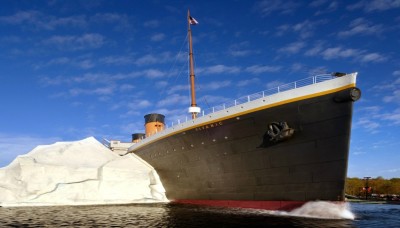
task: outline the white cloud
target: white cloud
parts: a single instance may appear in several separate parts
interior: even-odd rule
[[[247,56],[256,52],[256,51],[251,50],[248,48],[250,44],[248,43],[250,42],[242,42],[230,46],[229,49],[229,54],[235,57],[242,57]]]
[[[352,5],[347,6],[348,11],[349,10],[353,10],[362,9],[366,12],[379,11],[383,11],[398,8],[400,7],[400,1],[398,0],[362,0]]]
[[[391,124],[400,125],[400,108],[398,108],[392,112],[386,113],[385,113],[381,115],[382,119],[389,121],[390,121]],[[398,98],[400,98],[400,91],[398,91]],[[397,101],[399,101],[398,99]]]
[[[151,28],[155,28],[159,26],[160,22],[157,20],[151,20],[149,21],[145,21],[143,25],[144,27]]]
[[[129,21],[130,21],[128,16],[123,14],[109,13],[97,13],[89,19],[93,23],[108,23],[115,26],[115,29],[120,30],[128,28],[130,25]],[[107,27],[110,27],[108,24]]]
[[[305,21],[298,23],[291,25],[293,24],[286,24],[279,26],[276,35],[280,36],[284,36],[287,32],[294,32],[299,34],[302,39],[307,38],[313,36],[315,31],[319,25],[324,24],[326,24],[326,20],[314,20],[316,21],[305,20]]]
[[[368,113],[368,114],[373,116],[379,113],[382,109],[382,107],[378,106],[369,106],[365,107],[362,107],[358,109],[362,112]]]
[[[378,129],[382,126],[392,128],[400,125],[400,106],[399,108],[400,100],[400,78],[396,78],[391,82],[385,81],[380,84],[373,86],[372,90],[381,97],[383,102],[386,103],[384,107],[374,106],[360,108],[360,112],[364,114],[364,116],[360,118],[360,120],[356,122],[356,126],[360,126],[366,129],[370,132],[376,133]]]
[[[69,81],[62,76],[54,76],[50,77],[48,76],[44,76],[40,78],[40,84],[43,86],[52,86],[61,85],[63,83]]]
[[[379,53],[371,53],[365,50],[348,48],[340,47],[342,46],[332,47],[326,48],[322,42],[317,42],[314,47],[305,52],[306,57],[307,56],[316,56],[320,55],[323,58],[327,60],[345,58],[351,58],[357,61],[365,63],[372,62],[382,62],[387,60],[387,58],[381,54]]]
[[[383,100],[385,103],[396,102],[400,104],[400,87],[399,89],[392,91],[391,94],[383,97]]]
[[[167,94],[173,94],[180,91],[189,91],[189,85],[174,85],[176,86],[172,86],[171,88],[168,88]]]
[[[230,55],[231,55],[235,57],[241,57],[248,56],[254,53],[254,51],[252,50],[231,50],[229,51]]]
[[[294,42],[289,44],[285,47],[281,48],[278,50],[280,53],[291,54],[295,54],[299,52],[305,45],[305,43],[301,41],[297,41],[299,42]]]
[[[375,121],[371,118],[365,117],[361,117],[356,123],[355,121],[355,125],[364,128],[367,132],[372,133],[376,133],[380,132],[377,130],[379,129],[381,125],[377,122]]]
[[[291,72],[298,72],[304,69],[305,66],[303,64],[299,63],[293,63],[291,67],[289,68],[291,68]]]
[[[152,79],[164,77],[167,74],[157,69],[151,68],[139,71],[135,71],[128,73],[118,73],[114,74],[100,73],[87,73],[82,75],[74,76],[59,75],[57,76],[44,76],[40,77],[40,84],[43,86],[58,86],[62,85],[66,86],[71,86],[77,84],[90,84],[94,85],[101,84],[110,85],[115,84],[119,81],[126,79],[141,77],[146,77]]]
[[[159,107],[167,107],[171,106],[176,105],[188,104],[189,99],[188,96],[184,96],[176,94],[173,94],[157,102],[156,106]]]
[[[110,75],[103,73],[87,73],[85,74],[70,78],[66,77],[64,78],[70,83],[86,83],[95,84],[102,83],[106,84],[110,83],[110,82],[112,78]]]
[[[159,70],[155,69],[150,69],[142,71],[145,77],[146,75],[146,77],[151,79],[158,78],[165,76],[165,73]]]
[[[270,0],[269,0],[258,1],[254,6],[255,10],[259,11],[263,16],[267,16],[275,12],[278,12],[282,14],[286,14],[294,12],[299,6],[299,3],[291,1]]]
[[[91,60],[87,59],[85,60],[81,60],[83,61],[78,62],[78,66],[83,69],[89,69],[94,67],[95,65]]]
[[[22,42],[22,38],[17,36],[11,35],[7,36],[0,37],[0,42],[5,43],[20,43]]]
[[[163,33],[159,33],[157,34],[153,34],[155,35],[151,36],[150,40],[153,41],[157,42],[161,41],[165,39],[165,34]]]
[[[400,172],[400,169],[399,168],[395,168],[393,169],[381,170],[382,173],[393,173]]]
[[[370,54],[366,54],[362,56],[360,61],[363,62],[382,62],[386,60],[386,58],[380,54],[378,53],[368,53]]]
[[[135,110],[139,109],[146,108],[152,105],[152,103],[150,101],[141,99],[142,100],[136,100],[128,104],[127,105],[128,108],[131,109]]]
[[[135,64],[141,66],[145,65],[158,64],[172,61],[175,59],[174,56],[172,56],[170,52],[164,52],[160,53],[156,56],[152,54],[147,54],[137,59],[136,58]]]
[[[260,83],[260,79],[258,78],[253,78],[251,79],[239,81],[236,85],[239,87],[242,87],[247,86],[252,84],[256,84]]]
[[[380,128],[385,127],[393,127],[396,125],[400,125],[400,108],[393,110],[388,111],[386,106],[385,108],[377,106],[371,106],[367,107],[363,107],[358,110],[364,115],[354,122],[354,127],[357,128],[359,127],[364,129],[368,132],[373,134],[380,132]]]
[[[384,29],[382,25],[375,25],[363,18],[358,18],[349,23],[349,30],[345,31],[340,31],[338,34],[339,37],[347,37],[357,35],[378,35],[382,33]]]
[[[87,27],[91,23],[112,23],[118,29],[127,28],[129,25],[129,18],[125,15],[118,14],[112,13],[98,13],[88,19],[85,15],[76,15],[65,17],[59,17],[48,15],[38,11],[31,10],[29,11],[22,11],[18,12],[13,15],[0,17],[0,23],[14,24],[21,25],[28,25],[30,28],[35,29],[54,30],[60,27],[76,27],[83,28]]]
[[[37,19],[35,18],[39,17],[40,13],[41,12],[35,11],[21,11],[14,14],[15,15],[8,16],[4,16],[0,17],[0,22],[4,23],[13,24],[20,24],[26,22],[34,23]]]
[[[315,56],[321,53],[324,48],[324,42],[320,41],[317,41],[312,48],[306,51],[305,50],[305,55],[308,56]]]
[[[141,57],[135,61],[135,64],[140,65],[145,65],[157,63],[158,59],[156,56],[149,54],[146,55],[142,57]]]
[[[216,81],[205,84],[200,85],[202,91],[203,90],[217,90],[221,88],[230,86],[232,82],[228,80],[224,80],[226,81]]]
[[[68,94],[71,96],[88,95],[109,95],[113,94],[115,87],[116,86],[105,86],[107,87],[102,87],[90,89],[74,88],[68,90]]]
[[[144,113],[144,109],[153,106],[153,103],[148,100],[144,99],[133,99],[135,100],[123,101],[122,100],[117,103],[113,103],[113,104],[110,108],[112,111],[120,109],[123,110],[128,110],[119,116],[122,118],[126,118],[132,116],[143,115]]]
[[[313,14],[315,15],[319,15],[333,12],[338,9],[339,3],[336,1],[319,0],[315,0],[317,1],[314,1],[309,4],[310,6],[316,8],[320,8]],[[323,6],[324,5],[326,6]]]
[[[83,16],[72,16],[60,18],[53,17],[55,16],[46,15],[38,11],[30,10],[32,11],[22,11],[18,12],[13,15],[9,16],[4,16],[0,17],[0,23],[10,24],[14,25],[18,25],[25,24],[30,26],[34,29],[39,29],[52,30],[58,27],[62,26],[85,27],[87,24],[86,18]]]
[[[355,148],[351,150],[355,152],[352,153],[357,156],[357,155],[366,154],[365,150],[364,148],[359,146],[355,146]]]
[[[259,65],[254,65],[249,67],[248,67],[244,70],[247,72],[254,74],[259,74],[269,72],[276,72],[280,71],[281,67],[279,66],[271,66],[263,65],[265,66]]]
[[[131,90],[135,88],[136,87],[130,84],[123,84],[119,86],[121,91],[127,91]]]
[[[197,72],[202,74],[204,75],[211,74],[236,74],[240,72],[240,68],[235,66],[216,65],[212,66],[203,68],[199,68],[198,67]]]
[[[342,58],[355,57],[361,54],[361,51],[356,49],[345,49],[341,47],[334,47],[332,48],[328,48],[321,52],[322,55],[324,59],[328,59]]]
[[[398,77],[392,81],[388,82],[386,81],[373,87],[374,90],[378,90],[385,93],[382,100],[386,103],[395,103],[400,104],[400,77]],[[399,71],[395,71],[394,70],[393,75],[396,76],[400,75],[400,73]]]
[[[157,81],[155,84],[156,88],[166,88],[168,84],[168,82],[166,81]]]
[[[60,49],[67,50],[78,50],[89,49],[98,48],[104,45],[104,41],[105,43],[103,35],[90,33],[91,34],[86,34],[79,36],[58,36],[60,35],[53,36],[43,41],[45,45],[55,46]]]
[[[327,69],[325,68],[327,67],[317,67],[313,68],[310,68],[306,70],[306,71],[309,76],[314,76],[318,75],[325,74],[329,73]]]
[[[87,25],[86,18],[83,16],[69,16],[71,17],[59,18],[53,18],[49,20],[51,21],[43,21],[43,24],[40,25],[44,27],[42,28],[53,29],[60,26],[69,26],[69,25],[77,27],[84,27]]]
[[[356,151],[352,153],[357,156],[358,155],[366,154],[366,152],[362,151]]]
[[[309,6],[314,7],[319,7],[327,3],[327,2],[331,2],[328,0],[316,0],[312,1],[309,5]]]
[[[41,69],[46,67],[59,66],[57,65],[64,66],[69,66],[84,69],[88,69],[92,68],[96,66],[96,63],[91,59],[84,56],[80,57],[79,55],[78,57],[72,58],[64,57],[60,57],[52,59],[44,63],[38,63],[33,65],[36,70]]]
[[[131,56],[108,56],[100,59],[100,62],[111,65],[126,65],[133,64],[134,62],[133,57]]]
[[[64,65],[71,64],[73,62],[70,58],[66,57],[60,57],[49,60],[45,63],[37,64],[34,65],[35,69],[39,69],[45,67],[47,67],[55,65]]]

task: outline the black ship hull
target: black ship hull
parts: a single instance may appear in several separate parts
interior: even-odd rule
[[[230,206],[288,210],[299,206],[308,201],[320,200],[344,201],[344,187],[347,171],[353,102],[347,96],[354,85],[350,86],[311,96],[307,96],[257,108],[224,118],[220,118],[159,139],[131,151],[141,157],[156,169],[165,188],[168,199],[177,202]],[[274,138],[273,123],[285,123],[291,130],[289,137]]]

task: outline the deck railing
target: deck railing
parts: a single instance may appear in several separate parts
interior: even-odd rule
[[[266,97],[282,92],[295,89],[314,84],[322,82],[336,78],[330,74],[322,74],[303,79],[293,82],[285,84],[266,90],[256,93],[241,97],[232,101],[228,102],[210,108],[204,109],[200,114],[199,112],[198,118],[232,107],[253,101],[262,98]],[[175,126],[186,122],[192,119],[188,114],[183,120],[179,119],[176,121],[171,123],[170,125],[166,124],[166,128]]]

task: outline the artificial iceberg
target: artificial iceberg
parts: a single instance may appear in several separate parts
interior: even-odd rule
[[[32,206],[55,205],[78,205],[101,204],[124,204],[133,203],[166,202],[165,190],[155,170],[147,163],[132,153],[121,157],[113,152],[92,137],[90,137],[79,141],[69,142],[58,142],[54,144],[38,146],[28,153],[17,157],[14,161],[4,168],[0,168],[0,206]]]

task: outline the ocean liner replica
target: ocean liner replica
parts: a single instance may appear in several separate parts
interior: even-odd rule
[[[361,97],[361,91],[355,87],[357,73],[336,73],[328,75],[318,75],[238,99],[231,103],[216,107],[209,112],[201,111],[196,104],[195,95],[191,24],[198,23],[188,12],[188,30],[191,96],[190,119],[165,128],[163,114],[149,114],[145,116],[146,134],[132,134],[134,144],[128,149],[128,153],[135,153],[150,164],[156,169],[165,188],[168,199],[174,202],[210,205],[278,210],[290,210],[310,201],[320,200],[331,201],[344,201],[344,187],[347,170],[353,103]]]

